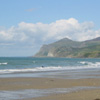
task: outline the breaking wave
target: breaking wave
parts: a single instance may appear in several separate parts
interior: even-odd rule
[[[85,65],[93,67],[100,67],[100,62],[93,62],[95,63],[86,61],[80,61],[82,62],[78,62],[80,63],[84,65]]]
[[[36,72],[49,71],[53,71],[66,70],[71,70],[84,69],[98,68],[100,68],[100,62],[93,62],[95,63],[91,62],[83,61],[78,63],[82,64],[79,66],[74,65],[76,66],[55,66],[41,67],[35,67],[31,68],[19,69],[4,69],[0,70],[0,74],[9,73],[14,73],[27,72]],[[6,64],[8,63],[4,63],[2,64]]]
[[[9,63],[5,62],[4,63],[0,63],[0,65],[7,65]]]

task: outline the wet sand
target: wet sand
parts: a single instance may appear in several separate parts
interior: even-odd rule
[[[96,87],[100,87],[100,79],[64,79],[48,78],[0,78],[0,91],[4,91],[2,90],[9,91],[14,91],[18,90],[31,89],[45,89],[60,88],[70,88],[80,86]],[[98,98],[100,98],[100,89],[94,89],[90,90],[82,90],[70,93],[54,94],[47,96],[42,97],[25,99],[26,100],[94,100]]]
[[[15,90],[30,89],[42,89],[57,88],[66,88],[78,86],[100,86],[100,79],[62,79],[46,78],[0,78],[0,90]]]
[[[58,94],[44,97],[37,98],[29,99],[26,100],[100,100],[100,90],[85,90],[76,92],[64,94]]]

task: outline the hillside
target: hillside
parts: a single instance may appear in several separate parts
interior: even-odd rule
[[[33,57],[62,57],[77,58],[96,58],[100,57],[100,37],[94,39],[81,42],[71,40],[67,38],[65,38],[51,44],[45,45],[43,45],[38,53],[34,55],[36,56]]]

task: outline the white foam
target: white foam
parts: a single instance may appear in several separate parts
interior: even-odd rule
[[[51,71],[64,70],[73,70],[77,69],[75,70],[80,69],[85,69],[96,68],[100,68],[100,62],[93,62],[95,63],[86,61],[82,61],[78,63],[82,64],[79,66],[52,66],[38,67],[29,68],[21,69],[4,69],[0,70],[0,74],[9,73],[15,73],[19,72],[17,73],[24,72],[34,72],[47,71]],[[0,64],[4,64],[5,65],[9,63],[5,62],[4,63],[0,63]]]
[[[4,63],[0,63],[0,65],[7,65],[9,63],[6,62],[2,62]]]
[[[80,61],[82,62],[78,62],[84,65],[86,65],[92,67],[100,67],[100,62],[93,62],[95,63],[86,61]]]
[[[87,64],[89,62],[85,61],[82,61],[78,63],[84,64]]]
[[[73,70],[77,69],[75,70],[80,69],[87,69],[96,68],[100,68],[100,62],[94,62],[96,63],[88,62],[79,62],[85,65],[79,66],[55,66],[41,67],[37,67],[22,69],[6,69],[0,70],[0,74],[6,73],[10,73],[23,72],[36,72],[47,71],[51,71],[64,70]],[[86,65],[84,64],[87,63]]]
[[[46,71],[50,71],[59,70],[63,68],[61,67],[35,67],[37,68],[33,68],[21,69],[8,69],[0,70],[0,74],[6,73],[10,73],[21,72],[33,72]]]

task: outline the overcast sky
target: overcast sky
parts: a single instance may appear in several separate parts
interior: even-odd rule
[[[82,41],[95,38],[100,36],[100,0],[0,0],[0,57],[5,57],[10,56],[8,57],[15,56],[31,56],[35,54],[43,44],[48,44],[54,42],[58,40],[66,37],[76,41]]]

